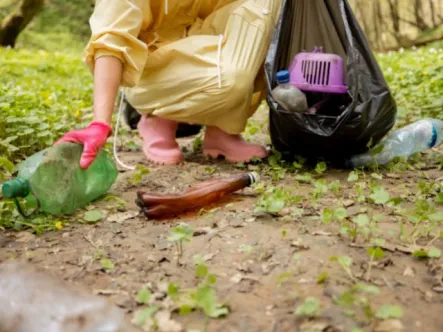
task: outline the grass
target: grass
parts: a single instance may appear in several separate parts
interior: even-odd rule
[[[17,41],[17,47],[22,48],[64,52],[80,52],[90,33],[89,17],[92,12],[92,5],[94,1],[88,0],[77,0],[73,1],[57,0],[47,0],[45,5],[41,11],[19,37]],[[12,0],[0,0],[0,20],[9,14],[15,6],[18,1]]]

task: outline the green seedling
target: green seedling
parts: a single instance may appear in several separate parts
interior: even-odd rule
[[[318,316],[320,312],[321,306],[320,302],[317,298],[313,297],[309,297],[305,299],[305,300],[301,305],[297,307],[295,311],[295,315],[298,316],[308,317],[310,318]]]
[[[355,278],[352,272],[351,268],[353,261],[349,256],[334,256],[330,258],[330,261],[338,263],[347,275],[352,281],[355,281]]]
[[[190,227],[186,224],[183,223],[171,229],[170,234],[168,238],[168,241],[175,243],[177,251],[178,257],[181,258],[183,254],[183,242],[190,242],[193,236],[193,231],[191,227]]]
[[[137,184],[141,183],[145,175],[148,175],[150,172],[150,170],[144,166],[139,164],[138,166],[137,164],[130,179],[130,183],[133,185],[137,185]]]

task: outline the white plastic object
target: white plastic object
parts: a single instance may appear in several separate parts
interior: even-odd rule
[[[397,157],[408,158],[414,154],[418,153],[437,146],[442,142],[443,136],[443,120],[426,118],[415,122],[395,131],[386,139],[382,142],[383,146],[382,150],[374,155],[370,152],[353,156],[347,161],[347,166],[354,168],[371,165],[375,163],[378,165],[385,165]]]
[[[290,76],[288,71],[284,70],[278,72],[276,76],[277,80],[277,87],[273,89],[271,93],[274,100],[280,104],[286,111],[293,112],[308,112],[308,105],[307,100],[305,94],[296,87],[290,83]]]

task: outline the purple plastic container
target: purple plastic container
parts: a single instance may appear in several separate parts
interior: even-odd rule
[[[344,67],[343,60],[340,56],[333,54],[324,54],[322,48],[316,48],[311,52],[302,52],[296,55],[289,68],[290,76],[290,82],[300,90],[308,92],[315,92],[339,94],[345,94],[348,90],[344,82]]]

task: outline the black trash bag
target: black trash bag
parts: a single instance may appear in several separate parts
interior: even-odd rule
[[[126,123],[131,130],[136,130],[139,122],[141,118],[141,116],[131,104],[124,98],[123,117]],[[198,135],[202,128],[202,125],[194,125],[183,123],[179,123],[176,133],[176,138],[180,138],[192,136]]]
[[[347,0],[284,0],[282,12],[265,62],[265,70],[268,87],[267,102],[270,108],[270,134],[273,147],[282,154],[283,158],[292,160],[296,156],[301,156],[311,160],[326,160],[344,166],[344,160],[352,155],[368,151],[368,147],[378,143],[391,129],[395,123],[397,108],[396,104],[373,53],[362,30],[353,13]],[[348,87],[348,95],[332,95],[330,100],[315,114],[286,112],[273,98],[271,92],[276,86],[276,72],[287,69],[295,56],[304,50],[309,52],[315,47],[322,47],[324,52],[341,55],[345,65],[345,83]],[[309,108],[321,101],[324,96],[306,92]]]

